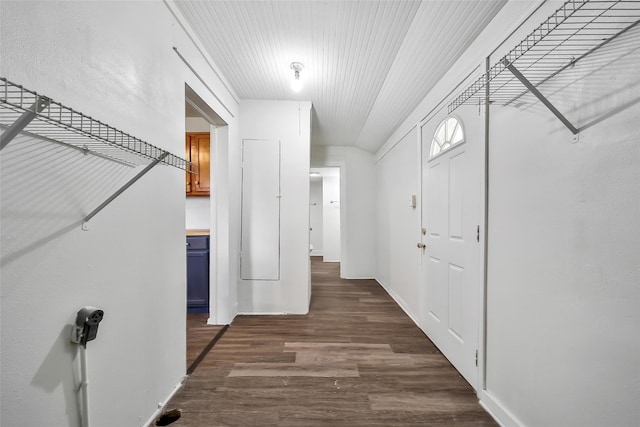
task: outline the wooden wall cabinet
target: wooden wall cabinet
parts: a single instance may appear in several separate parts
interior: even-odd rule
[[[186,173],[186,192],[187,196],[210,196],[210,134],[201,132],[190,132],[186,134],[186,156],[187,160],[197,164],[199,173],[197,174]]]

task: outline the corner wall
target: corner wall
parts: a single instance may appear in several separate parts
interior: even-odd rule
[[[241,146],[244,139],[262,139],[280,141],[280,279],[275,281],[257,280],[240,280],[238,291],[238,311],[244,314],[278,314],[291,313],[302,314],[308,312],[310,296],[309,235],[309,172],[311,117],[311,103],[294,101],[269,101],[241,100],[240,105],[240,137],[236,143]]]
[[[69,342],[69,327],[81,306],[94,305],[106,311],[96,339],[87,345],[91,426],[140,426],[149,421],[185,374],[185,236],[184,171],[159,165],[89,221],[89,231],[80,230],[80,220],[139,170],[75,152],[54,144],[19,136],[1,152],[1,326],[1,425],[80,426],[77,392],[78,348]],[[230,111],[222,114],[235,127],[233,97],[224,92],[214,77],[208,80],[219,97],[213,97],[175,54],[174,45],[194,61],[194,67],[206,77],[211,71],[197,63],[192,45],[163,2],[4,2],[0,3],[2,76],[182,157],[184,153],[184,101],[185,81],[217,109],[225,101]]]

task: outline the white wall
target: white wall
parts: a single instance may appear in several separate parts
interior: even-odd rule
[[[148,421],[181,380],[185,371],[185,339],[184,172],[171,167],[157,166],[89,222],[89,232],[80,230],[80,219],[127,180],[136,171],[105,160],[83,156],[48,143],[18,138],[1,152],[2,175],[1,370],[2,425],[79,426],[73,367],[77,362],[77,347],[69,343],[69,326],[81,306],[94,305],[106,311],[96,340],[88,344],[91,412],[91,426],[138,426]],[[1,75],[180,156],[184,154],[184,85],[187,81],[234,128],[235,107],[233,97],[204,62],[162,2],[1,2]],[[217,97],[210,93],[174,53],[175,45],[217,92]],[[128,390],[127,399],[121,398],[124,387]],[[233,299],[234,288],[226,289]]]
[[[210,229],[211,223],[211,203],[209,197],[199,197],[190,197],[186,198],[186,214],[185,221],[186,229],[200,229],[205,230]]]
[[[553,102],[579,126],[587,126],[575,141],[566,128],[546,110],[537,106],[527,111],[501,107],[491,107],[489,175],[489,205],[486,361],[486,390],[479,390],[479,398],[505,426],[626,426],[638,423],[640,394],[640,339],[638,334],[640,293],[640,228],[636,220],[640,215],[640,139],[637,64],[637,29],[595,57],[588,78],[582,78],[578,67],[571,71],[579,82],[558,93]],[[487,55],[541,2],[509,2],[470,50],[406,120],[376,155],[379,192],[377,232],[383,242],[378,249],[378,280],[385,283],[400,303],[417,294],[415,289],[396,290],[400,283],[392,277],[393,264],[403,262],[391,249],[395,235],[389,229],[393,211],[383,209],[391,194],[406,192],[406,184],[420,178],[412,172],[407,180],[392,177],[413,163],[412,153],[400,142],[411,129],[444,106],[447,95]],[[524,27],[527,33],[550,15],[561,3],[548,1]],[[525,36],[518,31],[495,56],[493,62]],[[410,243],[409,231],[403,239]]]
[[[323,193],[322,191],[323,187],[322,177],[310,180],[310,243],[314,248],[311,252],[311,256],[323,256]]]
[[[258,139],[279,140],[281,144],[280,255],[280,281],[242,280],[239,285],[238,308],[241,313],[308,313],[309,295],[309,188],[310,128],[310,102],[284,101],[260,101],[242,100],[240,104],[240,137],[238,144],[245,139]]]
[[[323,262],[340,262],[341,258],[341,238],[340,215],[341,210],[340,189],[340,176],[323,176],[322,186],[323,196],[323,250]]]
[[[237,143],[231,143],[232,139],[237,142],[237,125],[216,127],[211,147],[211,162],[213,170],[211,172],[211,209],[212,217],[211,222],[212,238],[210,242],[210,312],[214,315],[208,319],[208,324],[230,324],[237,313],[238,300],[237,293],[237,282],[239,278],[240,226],[240,180],[241,172],[239,166],[240,150]]]
[[[185,117],[185,128],[186,132],[211,132],[211,125],[204,118],[200,117]]]
[[[421,252],[416,246],[420,239],[420,156],[417,131],[415,127],[402,138],[386,156],[376,164],[377,208],[378,221],[376,229],[377,269],[376,278],[413,319],[419,319],[420,299],[418,275]],[[410,207],[411,195],[416,195],[417,208]]]
[[[341,278],[374,278],[376,268],[375,251],[376,209],[375,180],[375,171],[372,154],[355,147],[331,146],[313,146],[311,154],[311,163],[313,167],[340,167],[341,203]]]
[[[510,412],[514,421],[528,426],[547,425],[582,426],[628,426],[636,424],[640,418],[640,336],[637,329],[640,324],[640,227],[637,222],[640,215],[640,105],[640,79],[638,75],[640,30],[636,28],[573,68],[575,82],[550,98],[579,128],[586,127],[576,138],[550,113],[541,108],[525,110],[506,107],[491,109],[488,276],[487,395]]]

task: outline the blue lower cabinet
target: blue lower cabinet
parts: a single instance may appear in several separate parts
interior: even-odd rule
[[[187,236],[187,313],[209,313],[209,236]]]

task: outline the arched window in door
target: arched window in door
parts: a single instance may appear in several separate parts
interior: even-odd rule
[[[455,145],[464,142],[464,134],[462,126],[462,123],[453,117],[447,117],[439,124],[433,137],[430,150],[430,157],[434,157],[439,154],[449,149]]]

